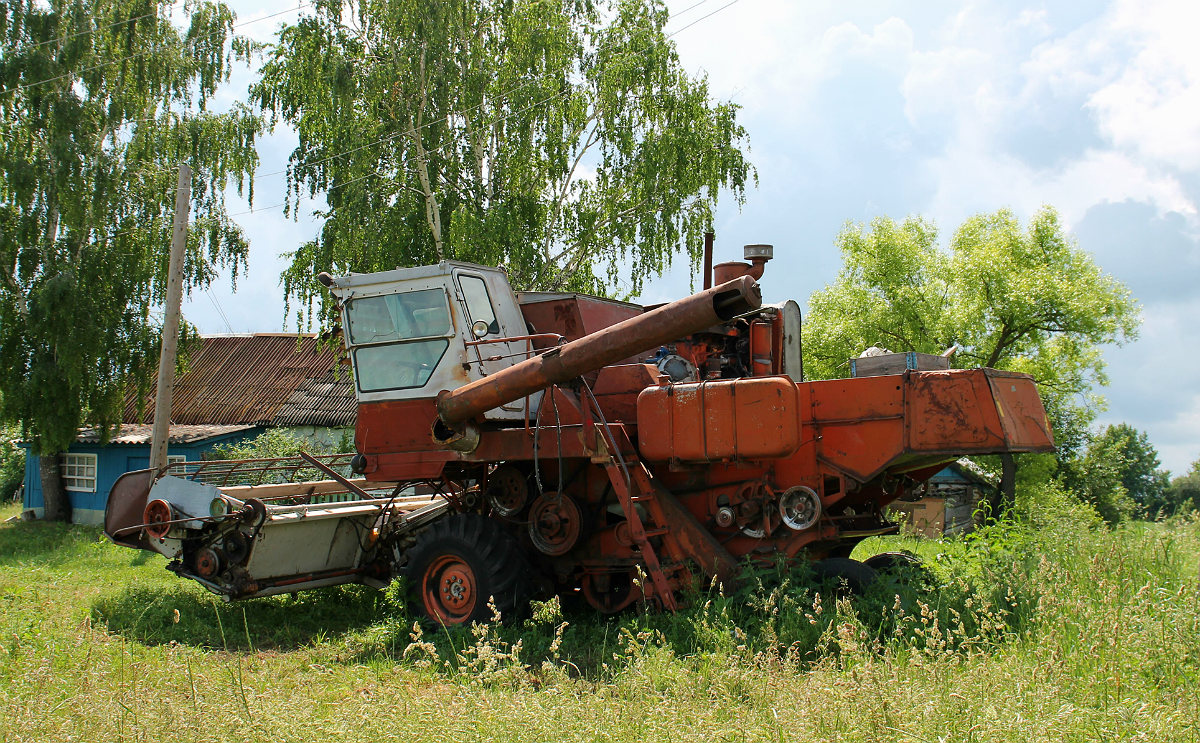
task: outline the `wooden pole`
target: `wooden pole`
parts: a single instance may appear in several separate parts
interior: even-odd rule
[[[191,170],[187,164],[180,164],[179,169],[171,246],[169,261],[164,323],[162,333],[160,363],[158,372],[153,430],[150,459],[150,468],[157,470],[167,466],[167,448],[171,415],[174,377],[176,362],[181,309],[184,256],[189,215]]]

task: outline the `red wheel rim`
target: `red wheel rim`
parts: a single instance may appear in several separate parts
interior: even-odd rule
[[[143,518],[145,533],[152,538],[160,539],[166,536],[170,529],[170,525],[162,522],[168,522],[172,520],[172,514],[170,505],[165,500],[157,499],[149,502],[144,511]]]
[[[582,517],[578,505],[568,496],[555,493],[546,493],[539,497],[531,507],[529,515],[529,532],[531,540],[536,548],[548,555],[557,556],[565,554],[575,547],[580,538],[582,530]]]
[[[436,558],[424,572],[421,587],[421,593],[426,610],[433,618],[445,624],[460,624],[468,622],[475,610],[478,594],[477,579],[471,566],[462,558],[457,555],[448,554]]]
[[[489,477],[487,493],[490,501],[497,514],[507,517],[515,515],[524,507],[528,497],[528,490],[523,476],[520,471],[509,465],[503,465],[495,470]]]

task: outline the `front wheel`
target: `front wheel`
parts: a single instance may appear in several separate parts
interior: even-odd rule
[[[421,534],[411,551],[405,572],[411,596],[425,617],[441,626],[490,621],[492,612],[488,605],[491,599],[503,618],[513,618],[525,610],[532,592],[529,567],[515,539],[494,520],[475,514],[455,514],[436,522]]]

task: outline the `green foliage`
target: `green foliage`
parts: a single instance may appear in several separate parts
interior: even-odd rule
[[[270,428],[257,436],[235,443],[217,445],[210,451],[209,458],[221,460],[269,458],[294,457],[301,453],[318,454],[332,453],[329,449],[318,442],[305,439],[284,428]]]
[[[17,491],[23,482],[25,471],[25,451],[17,446],[18,433],[15,429],[7,428],[0,428],[0,503],[6,502],[14,498]]]
[[[1107,522],[1116,523],[1139,514],[1153,518],[1169,510],[1166,499],[1169,473],[1158,468],[1159,461],[1157,452],[1150,442],[1147,434],[1123,423],[1109,426],[1089,438],[1085,452],[1063,461],[1058,474],[1061,480],[1084,500],[1092,504]]]
[[[1186,474],[1172,479],[1165,491],[1161,510],[1162,514],[1183,514],[1195,511],[1200,511],[1200,459],[1196,459]]]
[[[710,102],[706,80],[686,74],[663,28],[669,16],[661,0],[451,0],[435,3],[412,0],[360,0],[317,3],[316,14],[284,28],[252,93],[265,112],[296,127],[300,140],[288,167],[292,195],[323,193],[329,205],[321,235],[295,252],[283,279],[286,294],[311,322],[317,300],[328,315],[332,306],[311,280],[316,271],[372,271],[456,259],[506,267],[515,287],[609,292],[622,283],[617,273],[626,265],[632,274],[628,291],[637,292],[643,279],[663,272],[682,245],[694,269],[698,265],[702,232],[709,227],[719,190],[727,187],[739,201],[753,172],[742,151],[746,137],[733,104]]]
[[[163,301],[178,162],[191,162],[193,223],[188,235],[184,282],[188,288],[207,285],[222,267],[236,272],[246,264],[247,242],[224,210],[224,190],[230,177],[242,184],[257,162],[253,144],[260,120],[241,105],[226,114],[212,114],[206,107],[236,60],[248,58],[250,43],[232,36],[234,14],[221,3],[189,1],[184,6],[191,24],[184,30],[171,24],[172,5],[151,0],[70,0],[51,4],[7,2],[0,11],[0,133],[0,386],[4,391],[0,418],[21,424],[36,453],[54,454],[65,449],[83,422],[108,427],[119,421],[125,385],[130,377],[145,384],[157,360],[157,328],[150,309]]]

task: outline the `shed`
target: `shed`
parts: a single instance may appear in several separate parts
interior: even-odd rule
[[[355,424],[357,409],[350,369],[341,365],[338,347],[320,343],[315,334],[260,333],[256,334],[202,336],[200,346],[190,355],[186,371],[175,380],[168,447],[171,459],[201,460],[217,444],[235,443],[270,428],[284,428],[323,445],[336,445]],[[123,423],[102,446],[100,431],[85,428],[61,459],[62,473],[76,523],[102,523],[110,487],[122,473],[148,467],[155,390],[153,381],[145,398],[139,398],[135,387],[126,395]],[[44,511],[38,458],[29,453],[27,446],[23,506],[40,517]]]
[[[976,471],[970,460],[960,460],[948,465],[905,497],[892,503],[889,508],[902,514],[904,523],[910,531],[932,538],[967,533],[973,530],[977,524],[976,515],[982,502],[995,492],[995,485]]]
[[[102,525],[109,491],[117,479],[127,471],[149,468],[152,425],[123,424],[112,435],[107,444],[101,444],[101,432],[96,429],[83,429],[61,461],[63,483],[72,503],[72,520],[76,523]],[[169,461],[198,461],[216,445],[235,442],[261,431],[260,427],[248,425],[172,425],[169,429]],[[24,487],[24,506],[40,516],[44,507],[39,468],[39,457],[29,454],[27,445],[22,444],[27,448]]]

